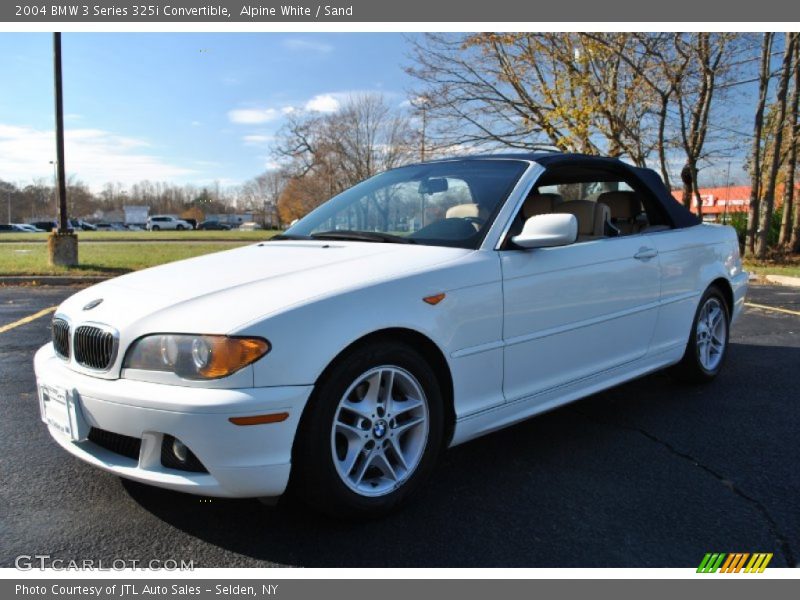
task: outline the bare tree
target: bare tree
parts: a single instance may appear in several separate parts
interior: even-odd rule
[[[796,41],[793,72],[793,91],[788,124],[790,135],[787,158],[785,163],[786,173],[784,179],[783,213],[779,239],[779,244],[788,246],[791,251],[800,251],[797,245],[798,240],[796,236],[800,235],[800,207],[795,206],[795,196],[796,174],[798,155],[798,146],[800,146],[800,116],[798,112],[800,105],[800,41]],[[795,225],[793,226],[793,212]]]
[[[412,157],[411,129],[408,116],[390,107],[381,94],[365,94],[349,97],[339,110],[331,114],[305,113],[293,114],[280,134],[280,141],[275,151],[278,158],[287,162],[287,168],[293,177],[303,177],[312,172],[330,177],[330,192],[336,193],[380,172],[408,161]]]
[[[718,97],[722,88],[720,80],[732,74],[731,65],[736,48],[737,33],[699,33],[674,35],[674,46],[676,54],[687,62],[688,67],[677,84],[675,93],[678,115],[679,142],[685,156],[685,162],[681,172],[681,178],[684,185],[682,201],[685,206],[690,207],[693,197],[697,205],[698,214],[702,217],[702,204],[699,193],[698,178],[699,162],[707,157],[707,144],[710,130],[709,123],[715,101]]]
[[[776,121],[774,138],[772,142],[773,148],[765,190],[760,204],[759,221],[756,239],[755,254],[758,259],[762,260],[766,257],[774,207],[774,199],[778,173],[780,166],[786,117],[787,101],[787,92],[792,73],[792,64],[794,57],[794,50],[797,39],[797,35],[793,33],[784,33],[784,54],[780,71],[776,99]]]
[[[751,188],[746,237],[745,254],[753,254],[755,250],[755,243],[758,224],[762,165],[761,155],[764,127],[764,115],[771,73],[770,66],[770,58],[774,34],[770,32],[764,32],[762,40],[762,47],[758,78],[759,84],[759,97],[755,112],[754,125],[754,131],[752,139],[751,170]]]
[[[434,147],[443,148],[483,146],[501,146],[530,150],[555,147],[561,150],[629,157],[635,164],[643,164],[655,144],[649,124],[654,98],[648,87],[640,83],[649,57],[634,49],[638,39],[627,33],[567,34],[545,33],[484,33],[467,35],[428,34],[411,42],[414,65],[406,70],[420,82],[419,96],[427,98],[426,113],[433,125],[429,137]]]

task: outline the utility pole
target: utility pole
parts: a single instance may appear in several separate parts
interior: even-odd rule
[[[11,197],[10,190],[7,190],[6,194],[7,196],[8,217],[7,221],[10,225],[11,221]]]
[[[57,31],[54,35],[54,79],[55,97],[56,141],[57,157],[56,161],[57,173],[57,185],[59,204],[59,222],[58,233],[69,233],[69,225],[67,213],[66,188],[66,183],[64,163],[64,136],[63,103],[62,69],[61,50],[61,33]]]
[[[67,212],[66,185],[64,151],[63,87],[62,82],[61,33],[57,32],[53,34],[54,82],[56,133],[56,146],[57,188],[59,204],[59,221],[57,230],[51,233],[48,239],[48,252],[50,263],[54,265],[71,267],[78,264],[78,237],[70,230]]]

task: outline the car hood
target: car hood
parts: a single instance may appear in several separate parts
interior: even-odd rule
[[[85,289],[66,300],[57,311],[76,323],[93,321],[110,325],[132,337],[155,331],[182,331],[198,333],[230,333],[255,320],[316,299],[428,269],[456,260],[472,252],[466,249],[364,242],[277,241],[258,244],[175,262],[122,276]],[[93,308],[85,308],[98,299],[103,300]]]

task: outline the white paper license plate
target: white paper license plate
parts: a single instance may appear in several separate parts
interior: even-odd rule
[[[88,429],[81,413],[79,395],[75,392],[59,386],[41,383],[39,386],[40,404],[42,419],[46,424],[60,432],[74,441],[86,439]]]

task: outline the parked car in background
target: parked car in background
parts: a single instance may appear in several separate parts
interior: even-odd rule
[[[431,474],[445,449],[668,366],[686,382],[710,382],[723,370],[732,325],[744,307],[748,275],[743,269],[735,229],[702,223],[668,193],[657,173],[613,159],[561,153],[531,153],[452,158],[397,168],[370,178],[326,202],[272,240],[135,272],[80,291],[56,308],[51,341],[34,356],[41,415],[55,441],[68,452],[94,466],[143,483],[206,496],[275,498],[291,485],[296,495],[321,511],[344,516],[378,516],[403,504]],[[497,458],[495,471],[513,473],[536,456]],[[682,402],[686,419],[696,418],[698,393]],[[646,412],[646,396],[634,409]]]
[[[57,223],[53,221],[37,221],[30,224],[37,228],[47,232],[51,231],[57,227]]]
[[[230,230],[231,226],[227,223],[223,223],[217,220],[207,220],[201,222],[197,227],[198,230]]]
[[[263,228],[261,225],[255,222],[245,222],[240,225],[238,229],[241,231],[253,231],[262,230]]]
[[[125,226],[121,224],[117,223],[108,223],[103,222],[99,223],[96,223],[95,226],[98,231],[125,231],[127,230]]]
[[[8,224],[0,223],[0,233],[15,233],[19,231],[11,224]]]
[[[85,231],[95,231],[97,227],[81,219],[69,219],[69,223],[73,230],[78,231],[80,230]]]
[[[151,231],[168,230],[190,230],[194,227],[186,220],[168,215],[155,215],[147,218],[146,229]]]
[[[21,232],[34,233],[41,233],[46,231],[37,227],[31,224],[16,223],[11,225]]]

